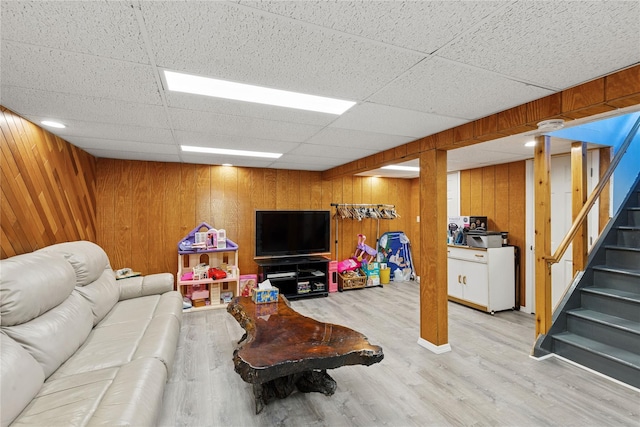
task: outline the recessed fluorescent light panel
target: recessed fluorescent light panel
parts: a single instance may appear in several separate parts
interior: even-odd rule
[[[388,166],[384,166],[380,169],[396,170],[401,171],[408,171],[417,172],[421,169],[419,167],[405,166],[390,165]]]
[[[49,127],[60,128],[65,128],[67,127],[63,124],[55,121],[45,120],[44,120],[40,122],[42,124]]]
[[[282,155],[282,153],[275,153],[265,152],[251,151],[237,150],[216,148],[191,146],[181,145],[181,149],[185,152],[189,152],[209,154],[216,154],[236,156],[260,157],[267,158],[280,158]]]
[[[339,115],[343,113],[353,106],[355,102],[293,92],[232,82],[205,77],[191,75],[165,70],[165,77],[169,90],[235,100],[320,112]]]

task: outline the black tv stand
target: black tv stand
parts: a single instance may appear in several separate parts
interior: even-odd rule
[[[259,283],[269,278],[272,285],[279,288],[280,293],[290,300],[309,297],[328,297],[329,283],[328,269],[329,259],[319,256],[310,256],[308,257],[274,258],[260,259],[255,260],[259,267],[258,272]]]

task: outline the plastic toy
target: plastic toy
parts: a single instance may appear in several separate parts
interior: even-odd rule
[[[366,260],[368,262],[374,261],[377,254],[377,250],[365,244],[366,236],[362,234],[358,234],[358,241],[354,255],[355,258],[360,261]]]

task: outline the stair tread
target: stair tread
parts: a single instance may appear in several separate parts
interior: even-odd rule
[[[567,314],[600,323],[610,325],[610,326],[640,334],[640,318],[636,321],[631,320],[588,309],[580,308],[579,309],[569,310]]]
[[[623,226],[618,226],[617,229],[622,230],[635,230],[640,231],[640,226],[636,226],[627,225]]]
[[[640,268],[636,269],[623,268],[617,267],[613,267],[606,265],[598,265],[591,267],[595,270],[606,271],[616,273],[632,275],[636,276],[640,276]]]
[[[592,293],[620,298],[634,302],[640,303],[640,293],[626,291],[613,288],[591,287],[585,287],[580,290],[583,292]]]
[[[608,249],[619,250],[633,252],[640,252],[640,248],[624,246],[614,245],[606,245],[605,248]]]
[[[595,340],[569,332],[563,332],[558,334],[553,335],[553,338],[571,345],[593,352],[602,356],[625,364],[640,369],[640,355],[617,347],[611,346]]]

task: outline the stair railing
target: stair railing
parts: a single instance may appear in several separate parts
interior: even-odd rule
[[[544,257],[549,267],[553,264],[557,263],[561,260],[569,246],[573,241],[578,231],[586,220],[589,212],[605,187],[609,182],[609,180],[627,150],[640,127],[640,116],[633,126],[607,169],[579,212],[567,233],[556,249],[553,255]]]

